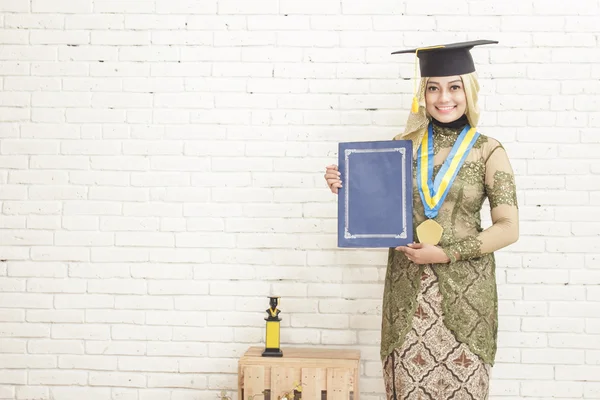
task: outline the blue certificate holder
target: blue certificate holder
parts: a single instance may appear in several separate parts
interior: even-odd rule
[[[353,142],[338,143],[338,167],[341,174],[342,187],[338,192],[338,246],[349,248],[372,248],[395,247],[413,242],[412,209],[412,142],[404,140],[393,140],[389,141]]]

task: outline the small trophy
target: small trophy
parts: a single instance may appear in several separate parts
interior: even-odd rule
[[[279,303],[279,297],[269,297],[270,301],[270,306],[266,311],[268,315],[265,319],[266,323],[266,332],[265,349],[261,356],[265,357],[282,357],[283,354],[280,348],[280,323],[281,319],[279,316],[280,311],[277,307]]]

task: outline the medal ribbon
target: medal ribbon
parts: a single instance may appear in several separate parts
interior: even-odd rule
[[[477,139],[479,135],[475,128],[471,128],[469,124],[466,125],[454,144],[449,154],[435,178],[435,182],[433,179],[433,160],[434,156],[433,139],[433,126],[430,122],[427,134],[423,136],[422,142],[418,150],[417,165],[417,183],[420,194],[425,210],[425,215],[429,218],[435,218],[439,211],[459,170],[462,166],[469,152]]]

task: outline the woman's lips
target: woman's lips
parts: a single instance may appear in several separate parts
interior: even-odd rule
[[[457,106],[436,106],[436,109],[442,113],[449,113],[453,111],[456,107]]]

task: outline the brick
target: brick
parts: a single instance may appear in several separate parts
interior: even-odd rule
[[[171,217],[175,218],[179,216],[183,215],[183,206],[179,204],[159,203],[155,203],[137,204],[133,205],[130,203],[124,205],[123,215],[130,216],[149,217],[153,216],[160,217]]]
[[[556,366],[556,378],[558,381],[567,380],[594,380],[593,376],[597,376],[598,373],[600,373],[600,367],[594,366]]]
[[[159,342],[148,343],[147,353],[151,356],[168,356],[191,357],[206,357],[208,353],[207,346],[205,343],[184,343],[169,342],[165,343]]]
[[[107,91],[116,91],[121,90],[122,85],[120,80],[114,77],[96,78],[63,78],[62,83],[63,89],[66,91],[84,92]],[[94,71],[93,65],[91,69],[93,73]]]
[[[12,45],[10,46],[3,46],[3,51],[0,55],[0,60],[8,60],[12,61],[16,60],[23,61],[51,61],[56,59],[57,55],[57,48],[50,46],[28,46]]]
[[[524,2],[512,0],[497,4],[487,3],[469,3],[469,14],[476,15],[525,15],[533,13],[533,6],[531,2]]]
[[[116,14],[110,15],[111,14],[102,15],[96,14],[92,15],[78,14],[74,15],[66,15],[64,19],[66,29],[71,30],[71,29],[90,30],[100,30],[123,29],[124,25],[124,16]]]
[[[96,45],[147,45],[151,44],[151,37],[149,32],[139,31],[91,31],[91,39],[90,43]]]
[[[191,341],[196,342],[198,337],[202,337],[205,340],[211,342],[231,342],[234,336],[233,331],[230,327],[215,327],[210,326],[206,327],[173,327],[173,340],[180,341]]]
[[[2,396],[6,398],[14,398],[15,394],[15,387],[11,386],[3,386],[1,387],[0,388],[0,396]]]
[[[22,323],[3,323],[3,337],[31,338],[44,338],[50,336],[50,327],[46,325],[42,324]]]
[[[186,16],[170,15],[129,14],[124,16],[125,29],[145,30],[158,29],[184,29],[186,25]]]
[[[593,4],[589,0],[578,3],[579,8],[573,8],[567,13],[580,13],[585,15],[571,16],[567,16],[565,19],[565,31],[570,32],[588,32],[592,33],[597,32],[597,25],[594,17],[588,13],[594,12],[590,7],[594,7],[598,11],[598,4]]]
[[[148,387],[153,388],[169,388],[173,387],[191,389],[205,389],[207,386],[207,377],[203,376],[198,379],[192,377],[186,374],[182,374],[174,377],[168,374],[153,374],[148,380]]]
[[[137,247],[135,246],[144,247],[148,246],[155,247],[173,247],[175,244],[175,238],[172,233],[166,232],[138,232],[134,233],[120,232],[115,235],[115,246]]]
[[[24,321],[25,317],[25,312],[24,310],[12,309],[7,309],[0,312],[0,321],[7,322],[20,322]]]
[[[35,261],[88,261],[90,257],[89,254],[89,249],[77,247],[69,247],[37,246],[31,248],[31,259]]]
[[[92,77],[102,77],[106,78],[117,77],[131,77],[148,76],[150,71],[150,65],[131,62],[104,62],[102,63],[95,63],[90,65],[89,75]],[[94,82],[106,82],[106,79],[102,79]]]
[[[109,398],[111,390],[110,388],[68,387],[50,387],[50,398],[56,400],[67,400],[77,398],[82,398],[84,395],[86,399],[93,400],[99,400]]]
[[[348,327],[348,316],[344,315],[328,314],[321,314],[317,315],[293,315],[291,318],[291,323],[292,327],[299,328],[311,327],[316,328],[322,328],[343,329]]]
[[[27,349],[29,353],[38,354],[84,354],[84,346],[82,342],[78,341],[60,340],[62,341],[38,339],[40,340],[29,340],[27,344]]]
[[[85,341],[85,350],[86,354],[105,356],[116,355],[137,355],[144,354],[146,347],[145,343],[141,342],[116,340],[117,341]],[[64,358],[64,357],[59,360],[63,365],[70,365],[74,366],[84,364],[90,365],[94,364],[96,369],[105,369],[109,368],[114,369],[116,360],[111,357],[72,357]],[[127,327],[117,327],[114,332],[122,332],[122,329]],[[102,365],[102,368],[97,367]]]
[[[13,370],[13,371],[8,370],[0,372],[0,382],[4,385],[22,385],[27,383],[27,373],[24,371]]]
[[[97,108],[116,108],[120,109],[127,108],[144,108],[152,106],[152,95],[150,94],[133,93],[129,94],[115,93],[94,93],[91,100],[92,107]]]
[[[25,200],[27,197],[27,188],[22,186],[14,185],[4,185],[3,191],[0,195],[0,199],[5,200]]]
[[[48,231],[19,230],[18,230],[3,230],[0,234],[0,239],[3,245],[47,245],[52,244],[52,233]]]
[[[59,367],[62,368],[74,369],[93,370],[115,370],[117,367],[117,357],[97,355],[96,356],[82,355],[63,355],[59,357]]]
[[[131,185],[144,187],[185,186],[189,185],[190,178],[188,173],[155,172],[139,173],[135,172],[131,174]]]
[[[76,4],[74,4],[66,0],[53,0],[52,2],[48,2],[43,0],[32,0],[31,5],[31,11],[37,13],[43,13],[47,12],[54,13],[61,12],[59,13],[69,14],[88,13],[92,11],[92,1],[82,1]]]
[[[49,389],[45,387],[20,386],[16,388],[16,399],[23,400],[35,399],[36,400],[49,400]]]
[[[194,275],[195,279],[206,279],[209,275],[217,278],[226,279],[236,279],[240,278],[245,279],[250,279],[255,276],[255,271],[253,267],[249,266],[235,267],[231,264],[212,265],[220,269],[217,271],[211,271],[207,264],[204,265],[199,265],[194,268]]]
[[[159,92],[163,93],[168,92],[179,92],[184,91],[184,78],[153,78],[153,79],[142,77],[131,77],[123,80],[123,90],[127,92]],[[142,58],[147,60],[147,54],[141,53],[138,51],[140,60],[134,60],[137,61],[143,61]],[[128,57],[134,57],[136,54],[134,50],[134,54],[133,56],[128,51]]]
[[[29,383],[35,385],[46,385],[50,384],[54,385],[79,386],[86,384],[88,380],[88,373],[85,371],[67,371],[59,370],[45,371],[29,371]]]
[[[599,223],[595,222],[576,222],[572,224],[572,230],[574,235],[581,236],[587,236],[594,235],[598,228]]]
[[[162,63],[153,65],[151,69],[150,75],[154,77],[205,77],[211,75],[212,67],[208,63],[192,62],[178,63]]]
[[[584,321],[579,319],[567,318],[553,318],[527,317],[523,318],[521,330],[525,331],[546,332],[565,332],[576,333],[583,332],[584,328]]]
[[[35,45],[39,44],[44,45],[55,44],[78,45],[90,44],[90,35],[88,32],[71,30],[70,31],[42,29],[44,30],[30,30],[30,35],[29,42]]]
[[[9,0],[2,0],[0,3],[0,11],[8,13],[14,12],[15,13],[30,12],[30,2],[16,2]]]
[[[56,324],[52,326],[52,339],[74,339],[97,340],[108,339],[110,336],[110,328],[108,325],[90,324],[81,325],[81,324]]]
[[[151,200],[157,200],[175,202],[184,202],[182,201],[190,202],[190,201],[203,203],[208,201],[210,194],[208,188],[194,188],[173,187],[169,188],[151,189]],[[186,215],[186,210],[184,204],[184,215]]]
[[[28,107],[30,104],[30,94],[23,92],[11,92],[9,97],[8,93],[4,93],[0,94],[0,106],[5,107],[3,106],[10,107]]]
[[[575,286],[567,286],[545,285],[544,287],[530,286],[524,286],[524,300],[561,300],[563,301],[568,300],[584,300],[585,295],[581,289]]]
[[[213,15],[218,13],[217,0],[209,0],[198,2],[191,0],[156,0],[156,12],[160,14],[192,14],[190,15],[199,14],[206,14]]]
[[[22,139],[18,141],[14,141],[10,139],[7,139],[3,141],[2,153],[9,155],[27,154],[32,155],[55,154],[59,153],[59,141],[46,140]],[[19,175],[42,176],[45,174],[41,172],[33,172],[29,173],[22,171]],[[36,182],[35,180],[30,183]],[[16,173],[12,174],[16,176]]]
[[[521,387],[521,394],[524,396],[548,396],[560,398],[575,398],[580,397],[583,393],[583,384],[580,382],[550,382],[546,380],[534,381],[524,382]]]
[[[69,186],[58,186],[50,187],[41,185],[39,186],[33,186],[29,187],[29,198],[33,200],[73,200],[84,199],[86,196],[87,189],[85,188]]]
[[[318,14],[332,15],[339,14],[341,10],[340,2],[330,1],[321,2],[313,0],[309,0],[302,3],[301,4],[290,0],[281,0],[279,3],[279,10],[280,14],[288,14],[292,15],[296,14],[305,15],[320,15]]]
[[[41,278],[37,279],[29,279],[27,282],[27,292],[52,293],[84,293],[86,290],[86,283],[82,280],[70,279],[66,281],[61,279],[50,279]]]
[[[104,279],[100,280],[88,280],[88,293],[113,294],[145,294],[147,291],[146,286],[146,282],[142,280],[124,279]]]
[[[120,171],[124,170],[135,171],[146,170],[149,165],[149,161],[146,157],[130,156],[90,156],[91,169],[108,170],[113,170]]]
[[[20,216],[5,216],[0,223],[0,227],[4,228],[21,229],[25,229],[29,220],[36,217],[27,217],[27,218]],[[46,227],[43,227],[39,229],[50,229]]]
[[[56,356],[40,355],[3,354],[0,358],[0,368],[13,369],[49,369],[57,367]]]
[[[178,369],[178,361],[175,359],[164,357],[155,357],[151,358],[143,357],[144,358],[136,357],[130,357],[125,356],[119,357],[118,364],[119,371],[138,371],[161,372],[176,372]]]
[[[321,343],[325,345],[352,345],[357,343],[357,336],[356,332],[348,331],[338,331],[328,330],[323,332],[321,339]]]
[[[71,109],[67,109],[66,114],[67,123],[117,123],[125,121],[125,114],[124,110],[114,109],[98,109],[94,110],[90,109],[73,108]],[[107,147],[107,145],[103,145],[96,150],[89,148],[87,149],[88,153],[86,153],[92,155],[109,154],[101,150]],[[74,144],[64,144],[69,148],[74,148],[83,150],[80,143]]]
[[[12,215],[16,214],[18,215],[35,214],[42,215],[51,214],[51,215],[60,213],[61,205],[59,202],[43,201],[30,202],[6,201],[4,204],[3,210],[5,214]],[[18,183],[35,183],[36,175],[32,175],[29,177],[26,175],[19,175],[17,179]],[[54,178],[55,175],[42,175],[42,176]],[[58,175],[58,179],[63,179],[64,175]],[[37,177],[39,180],[39,175]]]
[[[6,354],[7,353],[18,353],[23,354],[27,352],[26,344],[27,345],[26,340],[20,339],[10,339],[2,338],[0,341],[0,353]]]
[[[551,347],[554,347],[570,349],[598,349],[598,338],[600,338],[598,335],[582,334],[578,335],[574,334],[552,334],[550,337],[549,343]]]
[[[522,354],[523,362],[528,363],[539,363],[556,365],[557,364],[582,364],[585,359],[585,353],[583,350],[561,349],[523,349]]]
[[[537,46],[552,47],[571,47],[575,45],[580,46],[594,46],[594,37],[592,33],[584,33],[572,32],[568,35],[566,35],[562,32],[543,32],[537,33],[533,33],[533,44]]]

